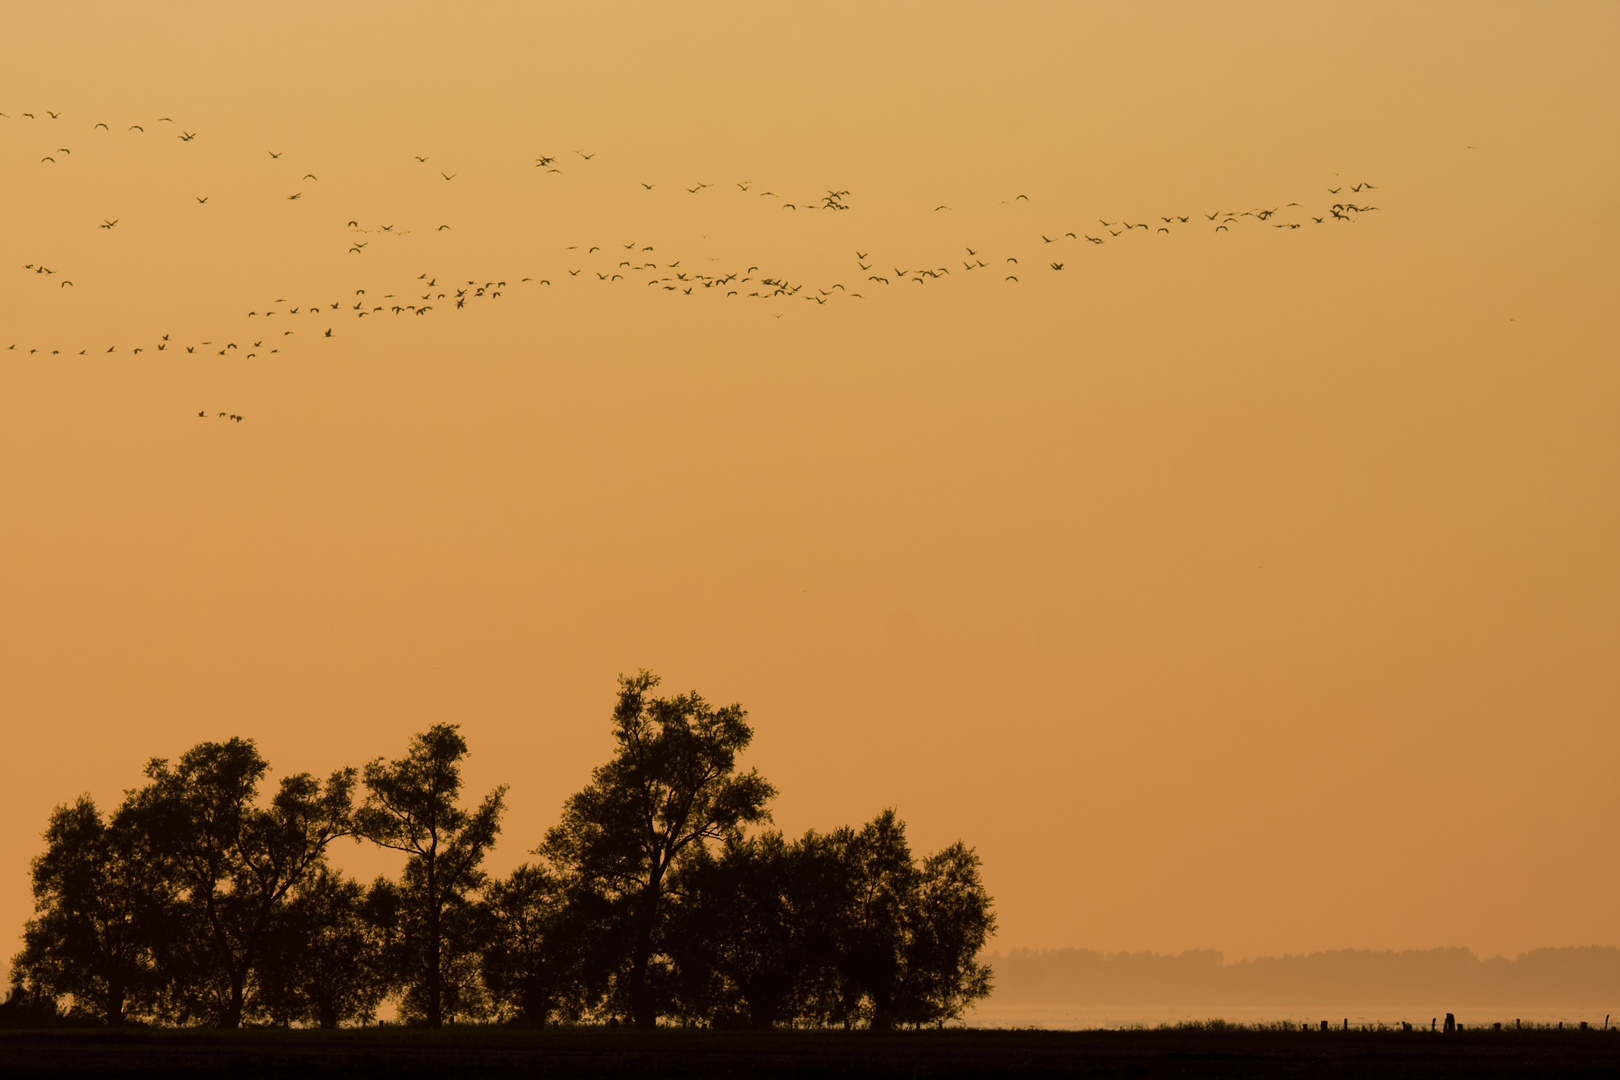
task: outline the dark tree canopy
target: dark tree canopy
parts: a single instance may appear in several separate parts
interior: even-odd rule
[[[861,830],[852,846],[851,880],[856,895],[844,953],[845,1003],[859,1006],[869,1025],[880,1029],[958,1019],[965,1007],[990,993],[990,970],[974,960],[996,927],[991,902],[981,883],[978,856],[959,843],[926,859],[920,867],[914,862],[902,823],[893,810],[886,810]]]
[[[822,1023],[844,1020],[839,991],[840,955],[855,894],[849,869],[853,833],[848,829],[824,836],[812,832],[791,843],[775,832],[727,844],[717,856],[702,851],[679,870],[674,888],[680,899],[667,946],[676,967],[677,991],[684,1014],[722,1024],[744,1024],[762,1029],[795,1020]]]
[[[476,894],[487,878],[480,867],[498,835],[506,787],[498,787],[470,812],[457,805],[462,785],[460,767],[469,749],[456,724],[440,724],[413,738],[405,757],[388,763],[379,758],[365,767],[366,800],[355,816],[359,832],[374,842],[409,856],[396,897],[378,901],[395,915],[390,938],[398,976],[407,988],[403,1011],[436,1028],[455,1016],[481,1017],[485,1007],[476,976],[476,959],[483,927]]]
[[[350,833],[355,770],[337,770],[322,784],[306,773],[285,777],[267,808],[255,805],[258,785],[269,767],[250,740],[234,738],[224,743],[202,743],[187,752],[174,767],[157,758],[147,766],[148,785],[132,794],[128,809],[147,831],[179,895],[186,930],[168,963],[177,976],[164,1012],[183,1023],[202,1016],[225,1028],[242,1023],[250,982],[272,924],[289,893],[319,867],[332,840]]]
[[[613,759],[594,771],[591,784],[566,801],[561,823],[549,832],[540,852],[589,891],[609,899],[619,910],[627,951],[620,990],[637,1027],[655,1026],[658,1010],[651,970],[668,914],[667,879],[677,860],[710,842],[740,839],[743,825],[768,819],[766,804],[776,791],[755,770],[738,774],[735,760],[753,737],[743,709],[737,704],[715,709],[694,692],[662,699],[650,695],[660,680],[646,671],[620,679],[620,696],[612,718],[616,748]]]
[[[893,1027],[945,1023],[990,992],[990,970],[977,960],[996,924],[976,853],[959,842],[918,861],[893,809],[863,826],[788,838],[749,827],[768,822],[773,786],[738,762],[754,734],[740,705],[715,708],[695,693],[657,697],[658,678],[644,671],[621,679],[612,721],[614,753],[566,803],[532,861],[495,880],[483,868],[500,831],[506,787],[496,787],[475,806],[462,805],[466,742],[455,724],[438,724],[410,739],[404,756],[364,767],[365,799],[356,807],[357,769],[287,776],[266,801],[259,794],[270,768],[249,739],[198,743],[174,762],[153,758],[140,785],[107,817],[88,796],[54,810],[31,872],[35,909],[14,964],[6,1016],[70,1022],[337,1026],[367,1022],[388,1001],[406,1023],[601,1021],[655,1027],[661,1015],[700,1025]],[[402,871],[365,887],[330,866],[328,849],[344,835],[404,854]]]
[[[299,1023],[333,1029],[342,1023],[373,1018],[390,985],[381,945],[383,932],[375,918],[366,888],[323,865],[302,883],[277,916],[256,980],[259,1012],[274,1023],[286,1026]]]
[[[72,997],[77,1011],[114,1026],[124,1023],[128,1009],[149,1009],[157,990],[176,891],[168,879],[147,832],[135,826],[126,810],[105,821],[88,795],[55,809],[45,834],[46,851],[32,863],[32,881],[36,915],[25,927],[23,952],[16,959],[13,972],[50,997]]]
[[[602,932],[612,913],[599,896],[570,894],[569,882],[540,864],[523,864],[504,880],[491,882],[484,894],[489,929],[480,969],[498,1015],[509,1023],[540,1027],[551,1019],[578,1020],[603,993],[604,973],[612,964],[611,934]]]

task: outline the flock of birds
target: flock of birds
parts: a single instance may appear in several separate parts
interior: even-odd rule
[[[690,255],[679,258],[638,240],[566,245],[547,277],[536,271],[522,276],[477,278],[427,271],[382,290],[356,287],[351,295],[298,300],[289,293],[244,311],[246,330],[182,341],[171,332],[139,343],[70,346],[8,343],[5,352],[31,356],[198,354],[247,360],[275,357],[297,330],[281,328],[289,318],[314,325],[307,336],[331,340],[338,321],[466,312],[516,292],[589,284],[600,287],[632,287],[670,297],[712,296],[729,302],[770,304],[867,301],[904,285],[928,286],[977,275],[1014,287],[1033,274],[1065,273],[1085,251],[1105,246],[1158,240],[1193,229],[1222,234],[1237,229],[1299,230],[1349,225],[1380,208],[1369,203],[1376,186],[1364,181],[1327,188],[1331,201],[1315,212],[1294,201],[1275,206],[1095,219],[1096,225],[1074,223],[1031,233],[1013,253],[968,243],[951,262],[878,259],[871,250],[856,250],[845,279],[813,284],[754,262],[733,267],[695,266]],[[851,209],[850,190],[831,189],[811,198],[786,198],[747,179],[730,185],[743,197],[775,200],[783,211],[840,213]],[[345,226],[347,254],[363,260],[378,237],[396,241],[415,232],[395,221],[367,223],[351,217]],[[125,125],[122,134],[136,138],[165,132],[184,145],[200,137],[167,116],[149,122]],[[570,155],[540,154],[532,164],[546,175],[563,175],[564,167],[588,169],[598,153],[575,148]],[[78,288],[75,281],[42,260],[22,264],[22,271],[62,288]],[[31,121],[56,130],[64,115],[48,109],[45,114],[0,112],[0,121]],[[453,183],[461,174],[430,165],[431,155],[413,155],[413,167],[434,171],[439,183]],[[59,146],[39,158],[40,167],[59,167],[72,159],[72,146]],[[307,170],[283,198],[299,202],[320,177]],[[699,180],[679,187],[689,196],[702,196],[721,185]],[[97,120],[84,133],[98,139],[113,135],[114,125]],[[125,220],[122,213],[85,224],[111,232]],[[203,410],[197,416],[241,423],[241,414]],[[199,212],[210,205],[211,194],[190,194]],[[659,182],[637,181],[643,195],[660,186]],[[1030,196],[1020,194],[1001,202],[1029,204]],[[953,207],[939,203],[931,212],[949,216]],[[453,231],[451,223],[438,223],[430,232]],[[269,160],[280,161],[284,152],[266,149]],[[46,143],[73,141],[63,136]]]

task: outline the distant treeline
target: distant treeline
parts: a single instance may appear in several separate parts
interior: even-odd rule
[[[753,736],[740,705],[713,708],[696,694],[655,698],[655,676],[623,677],[613,719],[616,753],[566,805],[528,862],[501,880],[480,869],[502,826],[505,787],[464,806],[459,769],[469,750],[455,725],[441,724],[414,738],[405,756],[328,776],[290,775],[267,800],[257,792],[269,766],[248,739],[198,744],[174,763],[153,758],[140,786],[105,816],[88,796],[54,810],[31,876],[36,911],[13,965],[10,1011],[99,1021],[235,1027],[245,1023],[332,1025],[369,1021],[391,999],[403,1020],[417,1023],[592,1021],[653,1026],[660,1017],[713,1025],[899,1026],[943,1023],[989,992],[991,971],[976,960],[995,925],[976,854],[960,842],[919,861],[892,809],[866,825],[791,838],[744,828],[768,821],[773,786],[735,761]],[[362,885],[330,866],[327,851],[340,838],[368,841],[406,856],[401,876]]]
[[[1031,951],[1022,949],[988,957],[997,972],[996,1002],[1004,1004],[1127,1003],[1208,1004],[1212,1005],[1415,1004],[1441,1001],[1463,1005],[1588,1005],[1620,1001],[1620,947],[1543,948],[1510,958],[1481,959],[1465,947],[1402,951],[1341,950],[1226,963],[1218,950],[1194,950],[1171,956],[1151,953],[1112,953],[1075,949]]]

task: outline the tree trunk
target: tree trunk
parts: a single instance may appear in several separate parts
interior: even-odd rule
[[[647,973],[650,957],[650,948],[644,947],[639,938],[632,960],[631,983],[629,993],[633,1024],[638,1028],[648,1029],[656,1027],[656,1012],[648,984]]]
[[[436,1029],[442,1027],[441,927],[441,907],[436,885],[436,859],[430,855],[426,861],[429,953],[428,960],[428,997],[426,1022],[429,1027]]]
[[[644,892],[632,960],[631,982],[629,995],[633,1022],[637,1028],[647,1029],[656,1028],[656,1007],[648,982],[648,970],[652,949],[652,942],[660,895],[659,885],[655,882]]]
[[[870,1023],[870,1030],[877,1031],[889,1031],[894,1029],[894,1010],[891,1001],[885,996],[880,998],[873,994],[873,1011]]]
[[[240,1027],[244,1009],[246,972],[244,970],[240,975],[233,971],[230,976],[231,982],[230,996],[225,1015],[222,1018],[221,1026],[228,1029],[234,1029]]]
[[[105,1003],[106,1023],[111,1027],[121,1026],[124,1022],[124,1012],[125,990],[121,983],[114,983],[108,986]]]

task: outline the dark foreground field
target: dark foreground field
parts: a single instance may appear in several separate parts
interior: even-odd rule
[[[749,1033],[681,1030],[550,1029],[542,1032],[468,1028],[432,1032],[416,1030],[293,1031],[17,1030],[0,1032],[0,1077],[126,1076],[371,1077],[956,1077],[979,1076],[1054,1077],[1620,1077],[1620,1033],[1593,1031],[1464,1032],[1448,1035],[1423,1032],[1133,1031],[1112,1032],[936,1031],[887,1034],[824,1032]]]

